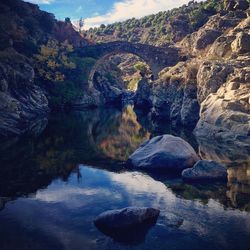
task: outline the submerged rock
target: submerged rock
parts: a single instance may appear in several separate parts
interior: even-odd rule
[[[97,227],[103,227],[111,229],[118,229],[125,228],[137,225],[145,222],[149,220],[153,220],[157,219],[160,213],[161,212],[157,209],[152,208],[136,207],[128,207],[123,209],[117,210],[113,210],[107,211],[101,214],[96,218],[94,222]]]
[[[216,162],[212,161],[201,160],[195,164],[193,168],[185,169],[182,173],[182,177],[186,180],[192,181],[205,180],[212,180],[216,179],[216,180],[220,179],[224,180],[227,179],[227,169],[222,165]]]
[[[106,235],[111,237],[115,240],[127,244],[138,244],[144,240],[145,236],[150,228],[155,225],[156,222],[160,213],[159,209],[140,207],[128,207],[123,209],[117,210],[112,210],[105,212],[101,214],[95,219],[94,224],[100,231]]]
[[[147,141],[143,144],[129,157],[128,162],[130,164],[134,167],[143,169],[148,170],[156,170],[165,171],[172,170],[176,171],[181,170],[192,167],[199,159],[195,151],[190,144],[185,141],[181,138],[170,135],[161,135],[153,138]]]

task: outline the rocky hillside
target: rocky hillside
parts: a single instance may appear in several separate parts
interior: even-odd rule
[[[16,135],[21,134],[30,128],[36,119],[47,114],[49,110],[48,104],[49,92],[61,92],[66,86],[68,93],[70,89],[69,84],[62,83],[58,91],[54,87],[49,78],[51,72],[56,80],[61,80],[60,76],[67,77],[66,69],[72,68],[73,64],[67,57],[70,51],[75,47],[80,47],[89,43],[78,34],[73,28],[71,22],[60,22],[55,19],[53,15],[40,10],[38,6],[18,0],[3,0],[0,4],[0,122],[0,135]],[[56,56],[52,58],[51,53]],[[61,65],[59,66],[55,68],[55,65]]]
[[[152,118],[171,121],[173,125],[181,125],[195,127],[195,134],[201,138],[215,138],[220,141],[237,143],[249,145],[250,141],[250,43],[250,29],[249,2],[243,1],[235,1],[233,5],[225,5],[225,13],[219,13],[210,17],[208,21],[197,31],[187,36],[181,41],[177,45],[188,58],[187,62],[181,62],[172,68],[167,68],[161,72],[160,79],[148,87],[150,90],[150,95],[143,95],[147,98],[142,98],[144,91],[149,92],[143,88],[137,95],[141,102],[147,103],[149,98],[151,105],[150,113]]]
[[[105,26],[90,30],[85,35],[87,40],[74,30],[70,20],[59,22],[52,15],[42,11],[35,5],[16,0],[1,1],[0,8],[0,108],[0,135],[19,135],[33,127],[33,122],[48,113],[50,108],[99,106],[106,104],[121,102],[124,98],[130,100],[134,96],[124,96],[124,89],[137,86],[138,81],[138,89],[134,98],[135,106],[146,109],[151,120],[163,120],[175,126],[182,126],[195,128],[195,134],[201,138],[208,137],[232,141],[237,138],[240,143],[245,143],[249,140],[250,130],[250,114],[249,110],[250,88],[249,69],[250,55],[249,0],[210,0],[200,3],[192,1],[188,4],[172,11],[164,12],[138,20],[132,19],[122,23]],[[138,66],[137,59],[130,56],[113,56],[110,64],[105,62],[96,72],[94,85],[90,88],[88,84],[88,73],[98,58],[83,58],[78,56],[77,51],[87,44],[90,38],[98,42],[102,41],[125,40],[164,46],[169,45],[177,47],[183,61],[173,67],[165,68],[159,75],[159,80],[148,78],[148,69],[141,62]]]
[[[170,43],[179,41],[189,34],[199,29],[207,21],[209,17],[223,10],[223,5],[221,1],[215,0],[209,0],[209,1],[197,3],[196,1],[191,1],[187,4],[173,10],[165,11],[138,19],[133,18],[125,21],[107,25],[102,25],[98,28],[92,28],[85,33],[85,36],[95,42],[106,42],[120,40],[129,41],[135,43],[145,43],[160,46],[168,45]]]

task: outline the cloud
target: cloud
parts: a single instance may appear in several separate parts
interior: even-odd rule
[[[83,7],[82,9],[82,6],[79,6],[76,10],[76,11],[78,14],[81,10],[82,12]]]
[[[103,24],[107,24],[126,20],[133,17],[138,18],[148,15],[156,13],[161,11],[168,10],[173,8],[178,7],[189,2],[189,0],[126,0],[120,1],[115,3],[109,12],[103,15],[94,16],[89,18],[85,18],[85,28],[95,27]],[[197,1],[203,1],[199,0]]]
[[[26,2],[29,2],[35,4],[42,4],[40,5],[45,4],[52,4],[50,3],[54,2],[54,0],[26,0]]]

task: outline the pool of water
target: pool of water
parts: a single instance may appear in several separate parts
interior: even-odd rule
[[[191,131],[170,127],[163,124],[153,124],[142,114],[135,114],[131,106],[121,111],[114,109],[102,109],[82,111],[63,114],[52,114],[49,121],[43,120],[36,124],[31,134],[24,137],[1,141],[0,146],[0,249],[73,249],[219,249],[249,249],[250,241],[250,169],[248,148],[241,149],[228,145],[197,141],[193,136]],[[202,158],[215,159],[227,165],[229,176],[228,183],[211,183],[190,185],[182,182],[179,174],[160,175],[128,170],[124,163],[130,154],[144,141],[157,134],[169,133],[180,136],[191,143]],[[137,238],[122,242],[118,239],[104,235],[94,226],[93,221],[98,214],[110,209],[119,209],[128,206],[150,206],[162,210],[157,223],[146,232],[139,233]]]

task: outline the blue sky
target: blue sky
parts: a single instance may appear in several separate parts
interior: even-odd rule
[[[25,1],[35,3],[39,5],[41,9],[55,14],[56,18],[62,20],[66,17],[70,17],[73,21],[77,20],[81,17],[85,18],[85,28],[93,27],[98,26],[103,23],[106,24],[125,20],[134,17],[138,18],[161,11],[171,9],[188,3],[191,0],[27,0]]]

